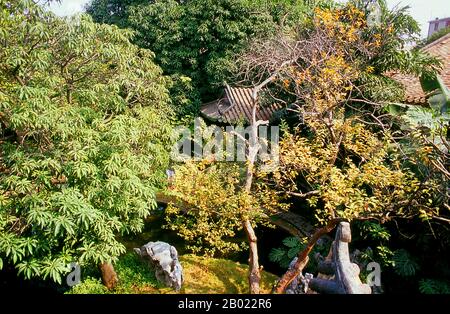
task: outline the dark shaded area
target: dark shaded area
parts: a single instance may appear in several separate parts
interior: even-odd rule
[[[409,253],[410,257],[418,266],[414,274],[410,276],[401,276],[395,271],[395,267],[391,266],[381,265],[381,280],[385,294],[407,294],[416,295],[420,294],[419,286],[421,280],[435,280],[450,283],[450,239],[448,235],[448,226],[433,222],[426,224],[419,219],[413,219],[411,220],[398,220],[397,223],[393,221],[389,222],[384,225],[391,235],[389,241],[385,243],[392,251],[401,250],[405,250]],[[381,241],[372,240],[370,237],[365,239],[361,237],[361,222],[352,223],[352,235],[353,239],[351,247],[352,250],[357,248],[361,251],[370,246],[374,251]],[[380,258],[375,256],[376,261]]]
[[[39,293],[54,295],[61,294],[68,290],[68,286],[61,286],[49,280],[36,280],[38,279],[28,280],[24,279],[21,275],[19,275],[15,269],[8,265],[4,265],[4,268],[0,272],[0,291],[6,291],[13,294],[18,293],[39,291]]]
[[[175,247],[180,255],[186,253],[185,247],[186,245],[184,240],[173,231],[163,228],[165,224],[164,211],[166,205],[160,205],[156,211],[146,220],[144,229],[141,233],[124,236],[118,240],[123,243],[128,251],[133,251],[134,248],[139,248],[144,245],[151,241],[161,241],[166,242]]]

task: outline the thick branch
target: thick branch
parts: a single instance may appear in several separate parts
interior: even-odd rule
[[[296,60],[296,57],[295,59],[287,60],[282,63],[276,71],[272,74],[265,80],[260,84],[253,89],[253,91],[252,96],[254,101],[256,101],[259,91],[263,88],[273,80],[274,80],[279,73],[285,66],[293,64]]]
[[[273,293],[279,294],[284,292],[286,288],[302,271],[307,264],[309,260],[309,255],[317,242],[322,236],[330,232],[335,228],[337,224],[344,220],[340,218],[332,220],[324,227],[317,229],[309,241],[305,249],[298,254],[298,258],[296,262],[292,268],[285,273],[274,288]]]

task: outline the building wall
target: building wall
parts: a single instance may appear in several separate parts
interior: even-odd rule
[[[441,19],[433,21],[430,21],[429,24],[428,38],[436,32],[437,32],[442,29],[448,27],[450,27],[450,18],[444,18],[446,19]]]

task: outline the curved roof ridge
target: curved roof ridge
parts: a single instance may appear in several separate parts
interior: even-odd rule
[[[426,51],[430,48],[431,48],[436,45],[446,40],[446,39],[450,39],[450,33],[447,33],[447,34],[439,38],[423,47],[419,50]]]

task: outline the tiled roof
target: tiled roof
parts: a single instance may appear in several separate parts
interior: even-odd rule
[[[422,48],[421,50],[428,53],[433,56],[437,57],[442,60],[443,64],[443,68],[440,74],[442,78],[445,85],[450,87],[450,33]],[[405,101],[408,103],[415,104],[426,103],[426,96],[423,91],[420,83],[420,79],[412,75],[408,75],[397,73],[392,73],[388,75],[401,83],[405,86]]]
[[[245,88],[231,87],[227,85],[224,90],[224,95],[222,98],[206,104],[202,105],[200,112],[208,119],[222,123],[234,123],[242,119],[248,122],[251,121],[253,105],[252,93],[254,89],[250,88]],[[281,109],[279,105],[274,104],[270,106],[260,106],[256,112],[256,120],[269,120],[275,111]]]

